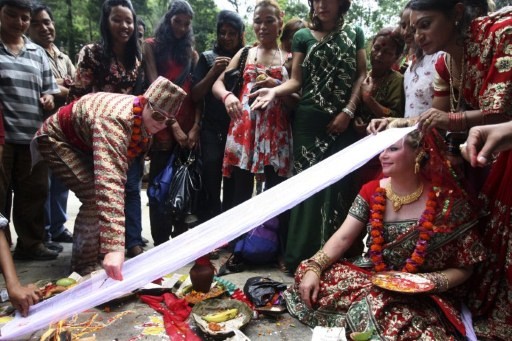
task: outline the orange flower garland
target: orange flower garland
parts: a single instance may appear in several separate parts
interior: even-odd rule
[[[141,96],[134,98],[133,111],[133,122],[131,139],[128,148],[128,158],[132,159],[136,157],[142,153],[149,142],[149,136],[142,136],[142,116],[143,108],[145,104],[145,98]]]
[[[417,228],[419,232],[419,236],[415,248],[403,267],[401,271],[405,272],[414,273],[418,272],[418,268],[424,263],[427,251],[428,243],[434,233],[433,228],[434,228],[433,221],[435,217],[435,209],[437,205],[435,192],[432,189],[429,193],[426,208],[419,219]],[[390,269],[384,261],[382,253],[384,244],[383,229],[383,220],[386,202],[386,190],[379,186],[372,197],[371,206],[371,216],[370,221],[371,227],[370,234],[372,242],[369,253],[375,269],[378,272]]]

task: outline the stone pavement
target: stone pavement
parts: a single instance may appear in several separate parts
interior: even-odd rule
[[[110,302],[98,307],[89,309],[75,317],[75,327],[78,323],[89,321],[97,314],[94,321],[100,327],[93,332],[85,333],[81,337],[88,337],[95,336],[95,340],[168,340],[160,315],[138,299],[134,294]],[[261,315],[257,318],[253,318],[242,331],[252,340],[311,340],[312,330],[286,313],[275,317]],[[15,261],[18,274],[22,283],[33,283],[39,280],[48,279],[52,280],[68,276],[71,253],[71,244],[63,244],[64,250],[55,261]],[[243,272],[224,276],[223,278],[235,284],[241,290],[247,279],[254,276],[265,276],[288,285],[292,283],[293,278],[283,273],[272,265],[252,267]],[[149,210],[146,205],[147,199],[144,189],[142,193],[143,205],[143,234],[150,242],[146,249],[152,246],[149,223]],[[79,203],[71,192],[68,207],[69,222],[65,225],[72,231],[75,217],[78,211]],[[25,337],[21,340],[39,340],[41,336],[46,330],[41,330]],[[220,259],[213,261],[217,269],[227,258],[229,254],[222,251]],[[175,273],[187,274],[192,264],[188,265]],[[92,327],[88,329],[73,329],[73,334],[77,335],[82,331],[92,331]],[[0,283],[0,288],[6,286],[1,278]],[[10,232],[14,232],[13,227]],[[210,339],[202,336],[206,340]]]

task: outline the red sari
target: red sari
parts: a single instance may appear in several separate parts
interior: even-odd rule
[[[298,290],[298,286],[305,272],[307,264],[303,261],[297,270],[295,284],[289,288],[285,294],[288,310],[302,322],[313,327],[317,325],[333,327],[345,326],[348,330],[361,332],[372,328],[376,339],[439,340],[451,340],[462,339],[465,334],[465,329],[461,320],[460,303],[459,299],[462,288],[457,287],[441,294],[402,294],[381,289],[373,285],[369,277],[374,273],[371,261],[366,257],[361,257],[350,263],[346,261],[337,262],[322,273],[317,305],[312,309],[308,308],[301,299]],[[441,229],[445,226],[455,226],[450,232],[436,232],[430,242],[425,262],[420,269],[420,273],[438,271],[453,267],[467,267],[479,262],[484,258],[484,249],[476,232],[476,219],[471,205],[462,199],[454,200],[448,223],[441,217],[442,213],[438,212],[434,221],[435,225]],[[405,220],[403,221],[385,221],[383,228],[385,241],[383,255],[386,263],[399,271],[414,248],[417,240],[417,220]],[[368,183],[361,190],[348,213],[360,221],[368,222],[370,217],[370,200],[379,184],[379,179]]]
[[[512,152],[503,152],[494,164],[481,192],[480,196],[490,213],[482,223],[483,241],[489,253],[487,260],[476,267],[472,282],[475,286],[472,291],[469,303],[475,317],[475,330],[478,336],[493,339],[512,340],[512,197],[511,193],[512,183]],[[491,15],[474,20],[466,46],[466,80],[464,88],[464,99],[471,107],[480,109],[485,116],[501,114],[512,115],[512,11],[509,7]]]

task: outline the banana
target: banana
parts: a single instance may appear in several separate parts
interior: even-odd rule
[[[238,309],[234,308],[233,308],[216,313],[203,316],[202,317],[205,321],[210,322],[224,322],[232,319],[236,317],[238,313]]]

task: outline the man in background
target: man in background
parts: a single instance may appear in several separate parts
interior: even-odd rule
[[[51,111],[45,112],[45,118],[55,113],[59,107],[65,104],[71,83],[74,78],[76,70],[70,58],[59,50],[54,44],[56,36],[53,13],[49,7],[43,4],[37,4],[32,11],[32,16],[28,32],[31,40],[45,50],[51,69],[59,87],[60,93],[54,95],[55,108]],[[72,234],[64,225],[67,220],[66,210],[67,210],[68,189],[49,171],[49,188],[48,197],[45,206],[45,222],[46,238],[45,245],[50,249],[60,252],[63,247],[56,242],[69,243],[73,242]]]
[[[48,249],[44,244],[45,227],[44,222],[44,205],[46,200],[48,187],[48,176],[47,167],[42,163],[31,168],[32,160],[30,150],[30,142],[43,120],[43,110],[50,110],[54,109],[53,94],[60,92],[53,76],[44,50],[24,36],[30,24],[32,4],[29,0],[0,0],[0,101],[3,108],[5,135],[5,141],[0,170],[0,211],[4,216],[10,217],[5,211],[8,195],[11,187],[14,193],[14,199],[12,205],[12,219],[18,238],[14,254],[14,259],[33,260],[51,260],[58,256],[58,252]]]

